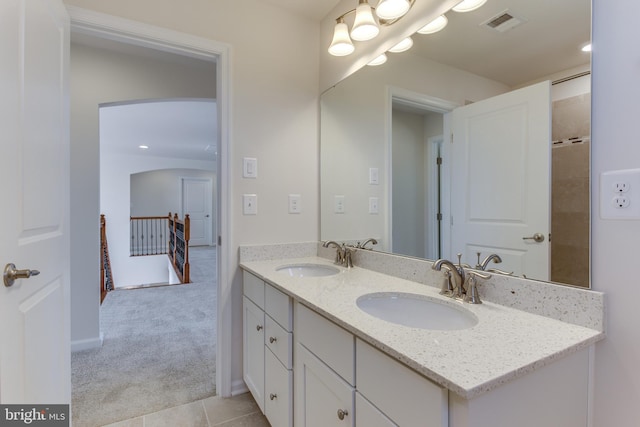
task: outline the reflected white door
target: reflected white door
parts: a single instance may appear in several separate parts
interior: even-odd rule
[[[70,403],[69,272],[69,177],[68,86],[69,18],[61,0],[1,0],[0,5],[0,64],[2,151],[3,164],[0,171],[3,199],[0,217],[2,236],[0,243],[0,264],[14,263],[17,268],[39,270],[39,275],[16,280],[11,287],[0,285],[0,403]]]
[[[211,216],[212,208],[212,183],[210,179],[187,178],[182,178],[182,200],[183,214],[188,214],[190,218],[190,241],[189,246],[200,246],[212,244],[212,232],[211,234],[212,220]]]
[[[475,265],[478,251],[483,257],[491,253],[498,253],[504,261],[498,268],[531,278],[549,280],[550,182],[551,123],[550,82],[544,82],[456,109],[452,113],[453,127],[453,142],[451,146],[451,209],[456,215],[452,217],[451,238],[451,257],[463,252],[463,261]],[[537,232],[544,237],[543,241],[530,240]]]

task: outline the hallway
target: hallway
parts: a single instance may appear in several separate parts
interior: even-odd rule
[[[185,285],[164,286],[114,291],[108,294],[101,308],[101,331],[105,339],[102,348],[72,353],[72,386],[73,422],[75,426],[99,426],[215,396],[216,322],[217,299],[216,294],[216,247],[190,247],[192,283]]]

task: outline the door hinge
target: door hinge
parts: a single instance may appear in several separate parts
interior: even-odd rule
[[[437,165],[442,165],[443,160],[442,157],[437,157]]]
[[[221,246],[222,240],[220,234],[217,239],[217,245],[220,246]]]
[[[437,221],[442,221],[443,217],[442,213],[438,213],[437,216]]]
[[[453,132],[451,132],[450,137],[450,143],[453,143],[454,141],[454,136]]]

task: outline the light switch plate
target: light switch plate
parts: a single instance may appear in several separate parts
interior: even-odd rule
[[[378,168],[369,168],[369,184],[374,185],[378,185],[379,183],[379,172]]]
[[[243,194],[243,215],[257,215],[257,194]]]
[[[339,214],[344,214],[345,212],[345,196],[343,195],[335,195],[334,198],[334,213]]]
[[[379,214],[378,198],[379,197],[370,197],[369,200],[369,214]]]
[[[301,213],[301,195],[299,194],[289,194],[288,198],[289,204],[289,213],[292,214],[297,214]]]
[[[250,158],[246,157],[244,158],[243,159],[243,178],[257,178],[257,159],[255,158]]]

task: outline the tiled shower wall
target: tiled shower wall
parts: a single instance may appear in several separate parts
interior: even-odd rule
[[[590,195],[590,123],[591,97],[588,93],[553,102],[552,118],[552,138],[554,142],[552,150],[551,269],[551,281],[584,286],[589,285]]]

